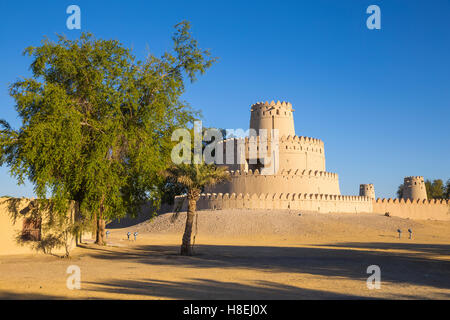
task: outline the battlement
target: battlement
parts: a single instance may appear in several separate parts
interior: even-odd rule
[[[284,108],[290,111],[295,111],[293,110],[292,109],[292,104],[288,102],[284,101],[280,102],[281,101],[274,102],[273,100],[269,103],[268,101],[264,102],[258,102],[254,104],[251,105],[251,111],[254,111],[262,109],[271,108]]]
[[[323,194],[303,193],[225,193],[203,193],[197,203],[197,208],[214,210],[219,209],[288,209],[312,211],[325,212],[372,212],[372,201],[369,197],[351,196]],[[186,195],[175,197],[176,207],[182,200],[183,204],[182,209],[186,210]]]
[[[229,170],[230,176],[230,180],[221,183],[207,190],[209,193],[251,193],[269,193],[273,192],[286,193],[304,193],[331,194],[340,195],[339,184],[339,179],[338,174],[319,170],[291,169],[279,169],[276,173],[270,174],[262,174],[258,168],[250,169],[244,170]]]
[[[306,169],[325,170],[325,158],[324,143],[319,139],[301,136],[282,136],[276,147],[269,136],[266,141],[261,141],[259,136],[253,136],[242,138],[228,138],[217,143],[217,148],[223,148],[223,153],[232,152],[236,158],[239,152],[245,152],[245,159],[255,158],[270,157],[273,151],[277,148],[280,156],[280,167],[295,169],[299,168]],[[305,159],[308,157],[309,167]]]
[[[437,220],[450,221],[450,200],[446,199],[433,199],[429,200],[425,199],[392,199],[390,198],[386,199],[381,199],[379,198],[373,201],[373,212],[383,214],[387,212],[391,215],[406,218],[420,220]]]
[[[424,177],[422,176],[407,176],[409,177],[405,177],[404,179],[410,181],[408,180],[414,181],[412,180],[417,180],[424,181]]]
[[[289,145],[306,144],[315,146],[320,147],[324,147],[324,142],[319,139],[310,137],[293,135],[284,135],[279,137],[279,142],[284,145]],[[249,136],[251,137],[233,138],[228,138],[217,142],[217,144],[236,143],[242,143],[246,144],[253,143],[259,143],[260,139],[260,136]],[[270,132],[267,132],[267,143],[271,142]]]
[[[271,175],[265,175],[261,177],[273,177],[280,176],[278,177],[287,176],[300,176],[317,177],[321,177],[333,179],[338,179],[338,174],[330,172],[315,170],[299,170],[301,169],[293,170],[294,169],[286,170],[283,169],[275,174]],[[257,169],[253,171],[250,168],[248,171],[232,170],[229,171],[231,177],[246,176],[261,176],[259,170]]]
[[[250,128],[259,132],[260,129],[270,130],[277,129],[280,136],[287,135],[295,135],[292,105],[288,102],[273,101],[271,102],[260,102],[253,105],[252,104],[250,116]]]
[[[307,144],[322,147],[324,146],[324,142],[320,139],[303,136],[293,136],[290,135],[286,136],[282,136],[279,141],[283,144],[287,145],[292,144],[292,145],[299,144]]]
[[[372,213],[384,214],[388,211],[391,216],[421,220],[426,219],[450,221],[450,200],[413,200],[415,201],[400,199],[373,199],[367,196],[355,196],[309,193],[205,193],[201,194],[200,198],[197,204],[199,210],[205,209],[209,210],[232,209],[280,209],[314,211],[323,212],[341,212]],[[186,195],[175,197],[176,206],[182,201],[183,203],[182,210],[186,210],[187,206]]]
[[[448,199],[415,199],[393,198],[395,199],[389,198],[378,198],[374,201],[378,204],[386,203],[397,204],[409,204],[430,205],[435,205],[437,204],[450,205],[450,200]]]
[[[325,194],[297,193],[251,193],[253,194],[245,193],[247,194],[239,193],[203,193],[200,195],[200,199],[216,200],[225,199],[257,199],[284,200],[302,200],[300,199],[309,200],[329,200],[363,202],[370,202],[373,200],[368,197],[358,196],[336,195]],[[176,196],[179,197],[186,197],[184,196]]]

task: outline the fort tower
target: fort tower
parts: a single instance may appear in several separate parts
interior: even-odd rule
[[[375,199],[375,195],[374,186],[373,184],[361,184],[360,186],[359,195],[362,196],[366,196],[372,199]]]
[[[269,193],[274,192],[323,194],[340,195],[338,174],[326,171],[324,142],[319,139],[296,135],[294,127],[293,110],[291,103],[287,102],[273,102],[259,102],[252,105],[250,111],[250,129],[254,130],[249,137],[241,138],[231,138],[218,143],[218,147],[223,149],[223,155],[228,155],[236,161],[224,164],[232,174],[231,181],[225,182],[208,190],[217,193]],[[273,173],[261,175],[262,170],[276,166]],[[270,135],[272,129],[278,130],[278,137]],[[264,139],[262,129],[268,130]],[[267,141],[267,145],[260,145],[263,140]],[[272,145],[278,145],[275,152]],[[238,163],[238,159],[243,160]]]
[[[287,102],[273,101],[271,102],[259,102],[251,106],[250,125],[250,129],[254,129],[258,133],[260,129],[266,129],[269,135],[270,130],[275,129],[279,129],[279,137],[284,136],[295,136],[295,132],[293,116],[293,111],[291,103]]]
[[[411,176],[409,177],[405,177],[404,179],[403,194],[403,199],[417,200],[418,199],[427,199],[427,196],[426,189],[423,176]]]

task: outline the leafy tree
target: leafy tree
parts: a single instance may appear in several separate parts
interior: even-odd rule
[[[117,218],[129,213],[136,214],[142,204],[150,199],[158,203],[158,193],[152,192],[159,180],[158,174],[168,166],[172,143],[170,138],[174,128],[182,127],[192,120],[196,113],[179,97],[185,92],[185,80],[195,81],[198,74],[203,74],[215,61],[207,50],[201,50],[190,32],[190,24],[184,21],[175,26],[173,52],[166,52],[160,58],[151,54],[143,61],[138,61],[134,55],[118,41],[97,39],[88,33],[83,33],[79,39],[71,40],[59,35],[57,43],[44,38],[40,47],[28,47],[23,53],[33,58],[31,65],[32,77],[16,81],[10,88],[10,93],[16,103],[15,107],[22,122],[20,129],[14,129],[4,120],[0,120],[0,165],[6,164],[20,185],[28,178],[33,184],[36,195],[44,199],[49,195],[61,215],[66,213],[68,200],[76,200],[84,218],[96,223],[96,243],[103,244],[105,235],[105,220]]]
[[[171,205],[174,204],[174,198],[178,195],[185,194],[187,191],[186,187],[176,182],[173,178],[163,174],[160,182],[158,185],[158,190],[161,195],[161,202]],[[226,139],[226,129],[210,128],[206,127],[202,127],[202,131],[200,139],[202,146],[202,154],[209,143],[214,142],[215,138],[211,138],[208,142],[204,138],[208,130],[214,130],[221,135],[222,139]],[[194,151],[194,128],[189,129],[190,139],[190,145],[187,145],[186,148],[191,150],[191,156],[193,155]],[[215,151],[214,149],[211,156],[215,156]],[[180,143],[188,143],[187,141],[183,141]],[[193,157],[190,158],[193,162]]]
[[[442,179],[436,179],[431,182],[428,178],[425,182],[426,190],[428,199],[444,199],[445,189]]]
[[[207,164],[203,163],[197,164],[183,164],[173,166],[166,170],[165,175],[175,183],[180,185],[185,188],[188,202],[188,206],[186,222],[184,234],[182,240],[181,251],[181,255],[192,255],[191,239],[193,223],[196,216],[196,207],[201,193],[205,187],[212,186],[229,178],[229,174],[225,167],[218,167],[213,164]]]
[[[404,184],[401,184],[401,186],[400,184],[396,193],[398,198],[400,199],[403,198],[403,194]]]
[[[448,179],[446,183],[444,197],[446,199],[450,199],[450,179]]]
[[[172,205],[174,204],[175,196],[183,194],[187,193],[186,192],[186,188],[182,185],[178,183],[171,178],[167,177],[163,177],[165,178],[161,180],[159,187],[158,185],[158,189],[161,195],[161,203]]]

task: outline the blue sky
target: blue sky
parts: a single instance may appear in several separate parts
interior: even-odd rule
[[[249,106],[257,101],[284,100],[293,103],[296,134],[323,139],[325,143],[327,170],[339,174],[342,194],[357,194],[361,183],[374,183],[377,197],[393,197],[404,176],[421,175],[429,179],[450,177],[450,0],[418,1],[395,0],[385,1],[345,0],[311,1],[185,1],[55,1],[41,3],[30,1],[1,1],[0,8],[1,69],[0,76],[0,116],[17,128],[20,122],[14,109],[14,101],[8,96],[8,86],[21,76],[29,76],[30,58],[20,55],[25,47],[38,44],[45,35],[55,40],[55,33],[63,33],[71,38],[79,37],[80,31],[66,29],[66,8],[73,3],[81,7],[82,31],[89,31],[102,38],[116,39],[133,48],[135,56],[144,57],[147,49],[158,55],[171,47],[171,37],[174,25],[184,19],[191,21],[194,35],[202,47],[210,49],[220,60],[199,81],[189,86],[184,98],[195,108],[202,110],[206,126],[226,128],[249,128]],[[33,196],[33,185],[18,186],[5,167],[0,167],[0,195]],[[366,26],[366,8],[373,3],[381,8],[381,30],[369,30]]]

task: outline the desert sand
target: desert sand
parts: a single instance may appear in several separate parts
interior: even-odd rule
[[[72,251],[71,258],[67,259],[41,254],[0,256],[0,299],[358,299],[375,298],[398,299],[450,299],[450,222],[434,221],[416,221],[377,214],[348,213],[336,214],[290,211],[223,210],[219,211],[199,211],[193,257],[183,257],[178,255],[186,214],[180,213],[176,219],[173,213],[163,214],[149,221],[125,228],[116,227],[110,230],[107,246],[97,246],[87,239],[82,246]],[[66,285],[67,267],[75,264],[81,269],[81,290],[69,290]],[[367,286],[367,268],[371,265],[379,265],[381,272],[381,288],[369,290]],[[137,241],[127,239],[127,232],[139,232]],[[396,229],[403,230],[400,240]],[[410,240],[408,229],[414,231]]]

